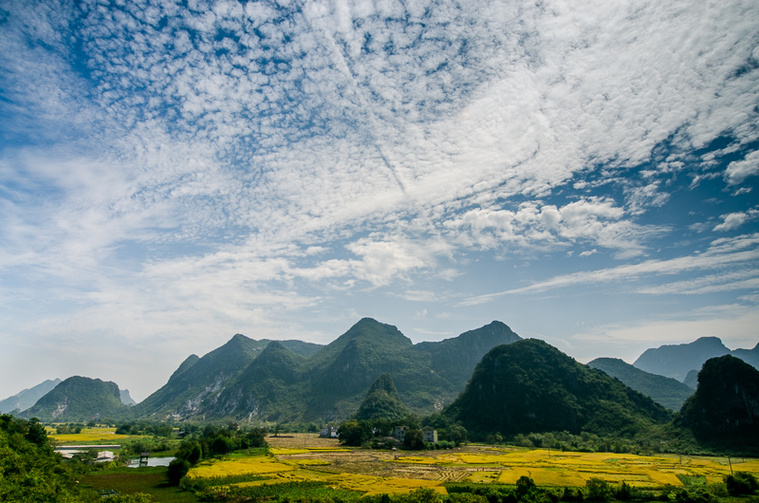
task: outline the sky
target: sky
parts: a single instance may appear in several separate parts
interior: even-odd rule
[[[415,342],[442,340],[500,319],[523,337],[542,338],[582,362],[606,355],[632,362],[647,348],[718,335],[729,348],[753,348],[759,341],[759,7],[758,1],[454,0],[301,1],[0,0],[0,399],[49,379],[81,375],[113,381],[139,401],[160,387],[189,354],[203,355],[240,333],[255,339],[296,339],[328,344],[364,316],[395,326]]]

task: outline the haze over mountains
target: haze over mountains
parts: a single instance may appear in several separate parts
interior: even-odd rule
[[[391,403],[399,411],[409,411],[423,415],[441,411],[456,400],[465,400],[463,390],[478,378],[473,372],[484,356],[497,348],[509,356],[514,349],[503,349],[522,339],[506,325],[497,321],[447,340],[414,344],[394,326],[365,317],[330,344],[324,346],[295,340],[280,341],[254,340],[238,333],[225,344],[203,356],[191,355],[180,365],[165,384],[139,404],[129,407],[128,391],[118,389],[116,384],[80,377],[67,379],[41,395],[24,416],[35,415],[44,420],[84,420],[96,416],[187,420],[235,419],[239,421],[288,422],[338,421],[352,416],[362,407],[362,414],[371,414],[373,404]],[[759,347],[730,351],[716,338],[704,338],[691,343],[646,350],[633,366],[614,358],[598,358],[588,365],[620,381],[608,388],[629,387],[670,410],[677,411],[694,390],[664,373],[686,376],[693,365],[698,371],[708,358],[731,353],[757,366]],[[575,376],[570,381],[597,381],[598,372],[560,353],[536,359],[545,386],[554,386],[563,369]],[[576,423],[564,425],[568,428],[581,424],[585,413],[576,409],[571,415]],[[626,391],[614,394],[622,402],[641,402]],[[550,351],[536,341],[516,346]],[[657,409],[645,410],[643,416],[653,418],[662,413]],[[17,396],[11,398],[0,403],[18,403]],[[658,370],[655,374],[640,367]],[[573,404],[585,400],[574,397]],[[538,396],[540,389],[529,392]]]
[[[702,337],[691,343],[674,345],[665,345],[647,350],[634,362],[634,366],[642,370],[655,374],[671,377],[683,382],[693,370],[698,371],[708,359],[730,354],[743,360],[755,367],[759,366],[759,343],[752,349],[737,349],[733,351],[726,347],[718,337]]]

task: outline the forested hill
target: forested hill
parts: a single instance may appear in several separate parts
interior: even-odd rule
[[[719,442],[723,445],[730,445],[742,449],[750,448],[755,451],[759,449],[759,370],[730,354],[706,361],[698,375],[698,387],[693,396],[688,399],[682,408],[677,422],[693,431],[700,440],[708,442]]]
[[[656,402],[674,411],[679,411],[686,399],[693,394],[694,389],[687,385],[675,379],[649,373],[639,369],[619,359],[613,358],[599,358],[588,363],[590,367],[603,371],[610,376],[618,379],[628,386],[645,395],[649,396]]]
[[[38,400],[36,404],[24,412],[21,416],[29,418],[35,417],[45,421],[78,422],[101,418],[124,418],[130,416],[130,407],[122,403],[119,388],[115,383],[78,376],[73,376],[61,382],[51,391]]]
[[[320,347],[297,347],[292,340],[270,345],[270,341],[255,341],[239,334],[223,346],[200,358],[190,356],[163,387],[134,408],[138,416],[159,419],[170,417],[181,419],[202,418],[234,418],[239,420],[314,421],[345,419],[356,411],[374,381],[382,374],[390,375],[403,402],[415,412],[422,414],[433,412],[454,400],[464,387],[478,361],[493,347],[521,339],[507,325],[497,321],[447,340],[414,344],[395,327],[365,317],[330,344]]]
[[[462,422],[467,429],[481,435],[492,433],[511,434],[550,431],[586,432],[604,435],[634,435],[653,424],[668,422],[671,416],[666,409],[647,397],[600,371],[579,363],[552,346],[542,341],[530,339],[496,347],[487,354],[477,366],[465,390],[457,400],[443,412],[445,416]]]

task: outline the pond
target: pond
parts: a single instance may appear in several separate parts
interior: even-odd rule
[[[176,458],[172,456],[170,457],[149,457],[147,464],[139,465],[139,458],[131,458],[128,467],[132,468],[145,467],[143,466],[153,467],[168,466],[170,462]]]

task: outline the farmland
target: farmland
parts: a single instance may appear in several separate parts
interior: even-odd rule
[[[445,495],[445,483],[515,484],[521,476],[531,477],[537,485],[550,487],[585,486],[590,479],[599,479],[615,485],[624,482],[633,487],[646,488],[718,483],[733,470],[759,474],[759,460],[698,457],[669,455],[643,456],[628,454],[565,452],[473,445],[454,450],[430,451],[408,455],[400,452],[342,448],[334,439],[322,439],[308,435],[295,435],[286,438],[268,437],[271,448],[268,455],[234,455],[202,463],[189,472],[188,479],[196,482],[205,481],[206,486],[243,488],[275,484],[316,483],[343,490],[354,491],[366,495],[383,493],[396,494],[426,488]]]
[[[54,428],[48,428],[48,435],[51,441],[57,444],[65,444],[69,445],[84,444],[109,444],[118,443],[127,440],[132,440],[143,437],[138,436],[115,434],[116,427],[89,427],[84,429],[79,433],[74,433],[56,434]]]

